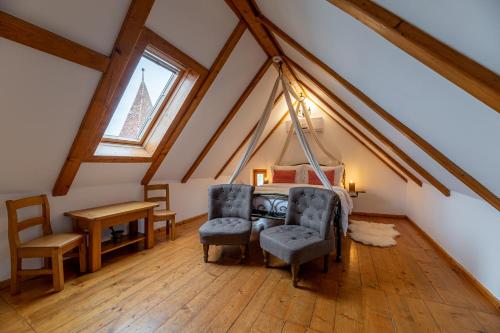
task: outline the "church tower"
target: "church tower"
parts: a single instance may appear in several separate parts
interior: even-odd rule
[[[145,83],[144,76],[145,69],[142,67],[142,80],[133,103],[129,112],[127,115],[127,118],[123,126],[119,135],[120,137],[134,139],[138,137],[143,127],[146,122],[147,118],[150,114],[153,106],[151,100],[147,87]]]

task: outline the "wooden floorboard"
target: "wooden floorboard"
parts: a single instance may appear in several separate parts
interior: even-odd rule
[[[332,258],[330,273],[323,275],[321,259],[301,266],[299,288],[292,288],[288,267],[271,257],[272,269],[262,266],[262,256],[256,237],[252,237],[248,259],[244,264],[239,263],[239,247],[210,247],[209,263],[204,263],[197,230],[202,220],[179,226],[176,241],[166,241],[162,235],[153,249],[142,251],[130,248],[105,257],[102,269],[94,273],[79,276],[71,263],[66,264],[66,283],[63,292],[53,293],[50,278],[43,277],[23,282],[21,295],[11,296],[8,289],[0,289],[0,332],[228,332],[500,332],[500,313],[466,280],[404,219],[357,217],[364,220],[394,224],[401,233],[396,246],[391,248],[377,248],[365,246],[345,239],[343,245],[343,263],[335,263]]]

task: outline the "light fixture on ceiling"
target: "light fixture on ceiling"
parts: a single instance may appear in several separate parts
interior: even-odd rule
[[[307,112],[309,116],[310,114],[311,116],[311,108],[307,98],[304,97],[302,93],[300,93],[299,99],[300,97],[300,102],[304,102],[299,104],[301,105],[298,109],[297,116],[301,119],[305,118],[304,112]],[[305,106],[305,111],[304,109]]]

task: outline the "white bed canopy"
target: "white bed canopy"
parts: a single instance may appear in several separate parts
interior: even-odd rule
[[[228,183],[233,183],[245,166],[250,158],[263,132],[268,120],[273,107],[273,102],[275,99],[279,84],[281,83],[288,110],[292,123],[293,128],[289,132],[284,146],[281,153],[278,158],[277,164],[280,163],[287,148],[294,130],[299,142],[309,163],[325,188],[333,190],[332,185],[321,168],[307,140],[303,131],[297,114],[300,108],[302,108],[305,119],[315,142],[318,146],[332,162],[339,163],[337,159],[328,152],[318,137],[317,133],[313,129],[313,125],[309,114],[306,109],[304,99],[298,96],[284,77],[281,69],[282,61],[281,57],[274,57],[273,61],[279,64],[279,74],[276,80],[263,113],[259,121],[256,129],[248,146],[230,179]],[[294,108],[292,101],[292,96],[298,102],[296,108]]]

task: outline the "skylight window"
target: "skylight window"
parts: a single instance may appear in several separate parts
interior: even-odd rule
[[[207,69],[151,30],[144,28],[134,48],[127,65],[119,79],[118,86],[112,92],[113,113],[111,118],[106,118],[107,123],[106,128],[97,147],[85,160],[90,162],[127,163],[143,163],[152,161],[154,154],[161,146],[162,150],[170,139],[174,140],[180,133],[174,130],[182,127],[192,114],[193,110],[190,106],[208,73]]]
[[[164,102],[172,88],[180,72],[179,69],[147,50],[145,50],[136,67],[121,98],[110,122],[105,132],[103,141],[111,141],[127,143],[139,143],[149,132],[161,110],[164,106]]]

